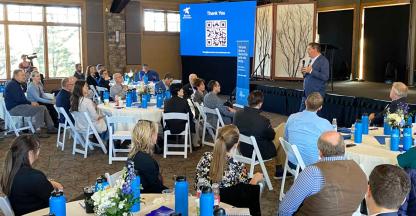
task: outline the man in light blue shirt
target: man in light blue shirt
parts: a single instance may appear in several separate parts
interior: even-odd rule
[[[297,146],[306,166],[316,163],[319,159],[319,152],[316,144],[319,137],[323,132],[334,130],[334,129],[328,120],[325,119],[318,116],[317,113],[322,107],[323,102],[323,98],[319,92],[312,92],[307,98],[305,102],[306,110],[290,115],[287,121],[285,128],[285,133],[284,138],[290,143]],[[297,164],[295,157],[289,157],[289,161],[294,164]]]

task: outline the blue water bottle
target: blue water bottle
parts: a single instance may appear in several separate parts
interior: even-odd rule
[[[354,137],[354,143],[358,144],[362,143],[362,130],[363,126],[361,121],[359,120],[357,120],[355,124]]]
[[[412,125],[413,121],[413,117],[412,116],[408,116],[406,124],[411,125]]]
[[[369,117],[367,113],[364,113],[362,116],[361,120],[362,122],[362,133],[368,135],[369,131]]]
[[[66,199],[62,191],[54,191],[51,193],[51,197],[49,199],[50,214],[54,214],[56,216],[66,216]]]
[[[411,123],[409,126],[409,124],[405,126],[403,130],[403,150],[406,151],[410,149],[412,145],[412,128]]]
[[[391,135],[391,126],[389,125],[387,117],[385,115],[384,120],[384,126],[383,124],[384,131],[384,135]]]
[[[185,176],[179,176],[176,178],[175,187],[175,211],[176,213],[180,213],[183,216],[188,216],[188,183]]]
[[[150,93],[147,93],[146,96],[147,102],[150,102],[151,97]]]
[[[156,106],[157,104],[157,108],[162,108],[163,104],[163,98],[162,94],[158,93],[156,96],[157,101]]]
[[[400,131],[398,127],[393,127],[391,133],[390,150],[393,151],[398,151],[399,149],[400,135]]]
[[[143,76],[143,80],[144,84],[148,84],[149,82],[147,74],[146,74],[144,75]]]
[[[167,91],[165,91],[165,99],[170,99],[171,98],[171,94],[169,90]]]
[[[103,100],[105,104],[108,104],[109,103],[110,95],[109,91],[104,91],[103,94]]]
[[[126,94],[126,107],[131,107],[132,105],[132,95],[130,90],[128,90],[128,92]]]
[[[141,100],[141,108],[146,109],[147,107],[147,94],[143,94]]]
[[[139,212],[140,210],[140,176],[136,176],[134,180],[133,180],[131,185],[133,197],[133,199],[136,199],[136,201],[133,205],[130,210],[132,212]]]
[[[214,207],[214,194],[211,188],[206,186],[205,186],[201,189],[200,202],[200,216],[211,216],[213,215]]]
[[[95,192],[104,190],[108,188],[109,187],[109,183],[108,183],[106,178],[102,176],[101,176],[97,178],[95,186]]]
[[[134,103],[138,101],[136,89],[132,89],[131,93],[132,95],[132,102]]]

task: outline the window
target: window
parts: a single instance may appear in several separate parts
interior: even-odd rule
[[[48,27],[48,41],[49,77],[66,77],[72,75],[74,72],[74,65],[81,62],[80,49],[80,27],[52,26],[54,27]]]
[[[81,62],[81,34],[81,11],[80,7],[35,5],[21,4],[0,4],[0,79],[10,79],[12,71],[18,67],[23,54],[30,55],[37,52],[37,57],[32,60],[35,67],[48,78],[53,77],[65,77],[73,74],[74,70],[74,65]],[[6,53],[6,43],[10,49]],[[6,10],[6,16],[3,15]],[[6,35],[8,36],[6,42]]]
[[[5,45],[4,40],[5,42],[4,25],[0,24],[0,79],[5,79],[7,78],[6,69],[6,60]]]
[[[168,32],[180,32],[180,17],[179,13],[175,13],[169,12],[171,13],[167,13],[167,22]]]
[[[21,5],[7,5],[7,9],[8,19],[10,21],[23,21],[42,22],[43,20],[43,7],[41,6]]]
[[[69,8],[61,7],[46,7],[46,12],[47,22],[60,23],[67,23],[80,24],[81,22],[81,16],[79,8],[73,8],[67,7]]]
[[[1,4],[0,5],[0,20],[4,20],[4,16],[3,11],[4,13],[3,8],[4,6]]]
[[[165,31],[165,13],[160,11],[145,11],[144,14],[144,20],[145,26],[144,24],[145,30],[146,31]]]
[[[45,70],[44,57],[44,45],[43,34],[44,34],[42,26],[15,25],[9,25],[9,36],[10,56],[11,70],[19,68],[19,64],[21,61],[21,55],[24,54],[29,55],[33,53],[37,53],[37,58],[34,58],[33,61],[34,66],[38,67],[39,71],[44,74]]]
[[[179,32],[180,30],[180,17],[178,12],[164,11],[159,10],[145,9],[144,12],[144,30],[146,31],[161,32]]]

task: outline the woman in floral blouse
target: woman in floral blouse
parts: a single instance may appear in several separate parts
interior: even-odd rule
[[[219,129],[217,141],[216,140],[213,152],[208,152],[204,153],[197,166],[196,171],[195,188],[199,180],[209,184],[216,183],[220,184],[220,190],[221,202],[227,203],[239,207],[246,207],[250,208],[251,215],[260,215],[259,195],[260,189],[258,183],[263,180],[263,175],[260,173],[255,173],[251,179],[248,178],[245,165],[233,159],[232,155],[237,150],[239,142],[239,129],[234,125],[227,125]]]

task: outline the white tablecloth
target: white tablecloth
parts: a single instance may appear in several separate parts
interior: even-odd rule
[[[155,106],[149,106],[146,109],[134,107],[125,108],[127,107],[120,108],[116,108],[114,103],[110,103],[107,105],[101,104],[97,106],[100,111],[104,114],[110,116],[128,116],[133,118],[136,120],[147,120],[159,123],[162,119],[163,109],[160,109]]]
[[[143,201],[141,204],[141,209],[139,213],[134,215],[141,215],[139,216],[145,215],[158,208],[163,205],[172,209],[174,209],[174,195],[150,194],[142,194],[141,197],[145,199]],[[84,209],[80,204],[81,203],[85,202],[83,201],[78,201],[70,202],[66,204],[66,208],[67,216],[81,216],[94,215],[92,214],[87,214]],[[249,215],[249,209],[244,209],[234,208],[234,207],[224,203],[221,203],[220,206],[225,209],[228,215]],[[189,211],[189,215],[192,216],[196,215],[196,198],[192,196],[188,199],[189,205],[188,203]],[[26,215],[29,216],[43,216],[49,214],[49,208],[45,208]]]
[[[370,135],[363,135],[363,142],[353,147],[346,147],[346,158],[353,160],[359,164],[365,172],[368,177],[371,172],[377,165],[384,164],[388,164],[397,165],[397,157],[401,152],[390,151],[389,141],[382,145],[373,137],[383,135],[383,128],[379,128],[376,130],[370,130]],[[345,143],[350,144],[354,142],[351,140],[346,140]],[[390,136],[386,136],[387,138]]]

